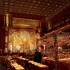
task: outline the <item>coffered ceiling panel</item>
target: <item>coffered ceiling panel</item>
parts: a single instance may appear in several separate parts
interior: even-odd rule
[[[3,15],[10,12],[14,12],[18,13],[29,14],[36,15],[45,16],[51,18],[52,17],[64,9],[68,6],[70,5],[70,0],[0,0],[0,15]]]

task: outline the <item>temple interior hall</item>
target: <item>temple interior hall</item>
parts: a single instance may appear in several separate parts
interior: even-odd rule
[[[70,0],[0,0],[0,70],[70,70]]]

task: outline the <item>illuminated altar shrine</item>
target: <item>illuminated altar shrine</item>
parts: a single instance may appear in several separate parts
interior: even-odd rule
[[[7,14],[5,16],[5,22],[4,20],[6,33],[7,35],[5,37],[5,44],[6,42],[5,47],[5,52],[12,52],[10,53],[16,52],[21,53],[19,52],[24,52],[28,53],[30,51],[34,51],[35,50],[37,46],[36,45],[37,39],[40,38],[40,33],[39,35],[38,30],[40,30],[40,20],[27,19],[21,18],[16,18],[12,17],[10,18],[11,15]]]
[[[17,52],[17,51],[21,52],[30,50],[34,50],[36,47],[36,35],[35,31],[26,29],[10,29],[9,32],[9,46],[7,47],[11,47],[12,44],[12,53],[13,52]],[[9,49],[10,51],[11,49],[11,48]]]

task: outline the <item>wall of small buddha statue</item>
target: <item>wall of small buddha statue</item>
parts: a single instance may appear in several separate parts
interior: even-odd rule
[[[61,28],[53,31],[46,34],[42,37],[39,39],[38,43],[40,46],[41,44],[43,48],[41,49],[43,50],[42,53],[46,56],[50,57],[54,57],[56,49],[57,46],[58,53],[63,54],[70,54],[70,50],[69,52],[70,48],[70,32],[67,31],[66,33],[66,29],[70,27],[70,25],[68,25],[66,26]]]

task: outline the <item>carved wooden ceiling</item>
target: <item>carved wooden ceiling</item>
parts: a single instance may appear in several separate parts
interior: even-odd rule
[[[61,11],[70,5],[70,0],[0,0],[0,15],[3,15],[7,13],[12,12],[13,14],[13,12],[17,13],[28,14],[42,16],[46,16],[46,18],[50,18],[54,16]]]

